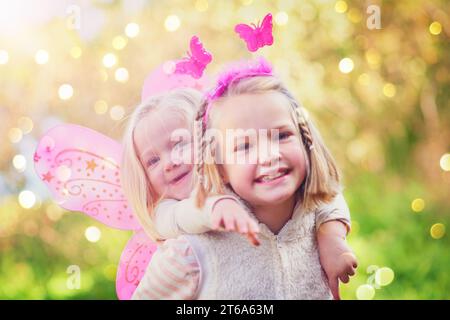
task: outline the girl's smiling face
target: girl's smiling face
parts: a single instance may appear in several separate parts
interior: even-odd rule
[[[192,187],[192,176],[193,166],[191,156],[191,130],[184,116],[179,113],[160,109],[156,109],[151,111],[139,122],[134,131],[134,141],[137,153],[151,186],[152,191],[159,197],[181,200],[189,197]]]
[[[255,208],[267,206],[279,205],[292,200],[296,192],[306,177],[306,154],[298,131],[291,114],[291,107],[287,98],[277,92],[268,92],[260,94],[245,94],[228,97],[217,103],[212,109],[215,114],[213,119],[220,119],[218,128],[224,136],[232,130],[236,137],[231,147],[221,143],[220,150],[221,154],[234,153],[232,159],[256,159],[256,161],[242,161],[231,163],[222,158],[224,164],[219,167],[225,183],[229,183],[234,191],[242,198]],[[257,132],[257,140],[246,135],[250,132]],[[270,135],[275,129],[278,135]],[[264,145],[268,148],[257,148]]]

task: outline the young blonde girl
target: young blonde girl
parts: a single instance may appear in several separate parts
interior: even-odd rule
[[[121,173],[124,191],[140,223],[150,238],[156,241],[172,238],[185,233],[200,233],[219,228],[222,224],[229,231],[237,231],[247,235],[252,243],[257,244],[256,233],[258,229],[257,225],[238,204],[235,198],[230,196],[221,196],[209,198],[205,207],[201,209],[197,208],[189,196],[193,188],[193,164],[190,158],[193,120],[203,97],[199,91],[187,88],[180,88],[152,96],[138,106],[130,117],[123,141],[124,149]]]
[[[234,234],[210,232],[199,235],[188,235],[167,241],[154,256],[134,296],[137,299],[299,299],[326,299],[331,297],[330,286],[335,298],[339,298],[338,289],[338,277],[346,283],[356,267],[355,259],[345,242],[345,235],[350,226],[348,209],[339,189],[339,177],[334,162],[310,120],[304,118],[295,99],[262,61],[255,66],[241,67],[221,77],[212,95],[204,103],[197,118],[200,132],[201,162],[198,168],[200,178],[197,199],[200,204],[207,203],[212,196],[231,194],[239,198],[259,222],[261,246],[251,247]],[[272,163],[272,159],[259,159],[257,164],[224,163],[220,156],[234,150],[226,147],[220,139],[210,140],[205,138],[207,129],[215,129],[223,132],[228,128],[237,129],[252,123],[244,129],[271,129],[271,119],[280,119],[291,126],[288,142],[296,147],[290,149],[291,167],[282,167],[270,175],[258,177],[253,174],[256,167]],[[271,108],[267,101],[280,104],[276,112],[258,121],[258,112]],[[328,277],[324,276],[319,258],[319,250],[321,260]],[[263,184],[262,190],[255,187],[256,183]],[[254,108],[249,112],[244,108]],[[316,227],[319,231],[316,239]]]

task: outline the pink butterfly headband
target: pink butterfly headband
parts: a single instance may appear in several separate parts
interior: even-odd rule
[[[212,55],[204,47],[198,36],[193,36],[190,41],[190,51],[187,52],[187,56],[176,62],[175,73],[178,74],[186,74],[196,79],[201,78],[206,67],[212,60]],[[273,29],[272,16],[269,12],[263,19],[262,23],[253,24],[249,25],[241,23],[236,25],[234,29],[241,39],[245,41],[248,50],[254,52],[265,46],[271,46],[274,41],[272,33]]]
[[[206,97],[209,102],[221,97],[232,82],[245,78],[256,76],[272,75],[272,66],[262,57],[254,61],[248,62],[242,62],[234,65],[220,75],[216,87]],[[200,40],[197,36],[193,36],[190,41],[190,52],[188,51],[187,56],[175,64],[174,74],[179,76],[188,75],[195,79],[201,79],[206,66],[212,61],[212,56],[204,47]],[[239,24],[235,26],[235,31],[246,43],[249,51],[254,52],[265,46],[269,46],[273,44],[273,38],[272,31],[273,27],[272,20],[272,16],[269,12],[263,19],[262,23],[254,24],[251,26],[244,24]],[[211,103],[209,103],[205,111],[202,123],[206,123]]]
[[[216,86],[207,94],[206,98],[208,102],[203,118],[203,123],[206,124],[208,117],[209,111],[212,105],[211,102],[223,96],[227,89],[230,84],[235,83],[243,79],[258,76],[272,76],[273,72],[272,67],[268,61],[262,57],[258,57],[256,60],[250,61],[242,61],[232,65],[227,70],[220,74]]]

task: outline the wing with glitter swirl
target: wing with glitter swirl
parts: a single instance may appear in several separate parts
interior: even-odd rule
[[[120,165],[122,150],[121,145],[114,140],[89,128],[71,124],[63,124],[55,127],[48,131],[40,140],[34,155],[35,171],[51,192],[55,200],[65,209],[83,212],[108,226],[119,229],[132,230],[136,231],[123,250],[119,264],[116,282],[116,291],[119,299],[130,299],[140,281],[153,254],[157,248],[156,244],[147,237],[134,216],[122,190],[120,178]]]
[[[128,242],[121,256],[116,279],[116,286],[117,296],[122,300],[129,300],[132,296],[145,272],[153,254],[157,250],[157,245],[148,238],[143,230],[142,230],[135,233],[131,239]]]
[[[122,150],[120,143],[100,133],[88,128],[71,124],[63,124],[50,129],[39,141],[34,157],[35,170],[39,177],[48,187],[57,203],[65,209],[83,212],[110,227],[127,230],[137,230],[141,228],[130,207],[124,195],[121,185],[119,164],[121,160]]]

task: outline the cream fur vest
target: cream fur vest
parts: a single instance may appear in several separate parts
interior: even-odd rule
[[[274,235],[263,223],[259,225],[261,230],[260,237],[261,245],[257,247],[252,246],[245,237],[236,233],[224,232],[211,232],[199,235],[188,235],[184,236],[191,244],[200,266],[201,276],[196,299],[203,299],[307,299],[331,299],[332,297],[324,272],[320,264],[317,244],[314,213],[302,213],[295,209],[292,219],[288,221],[278,235]]]

